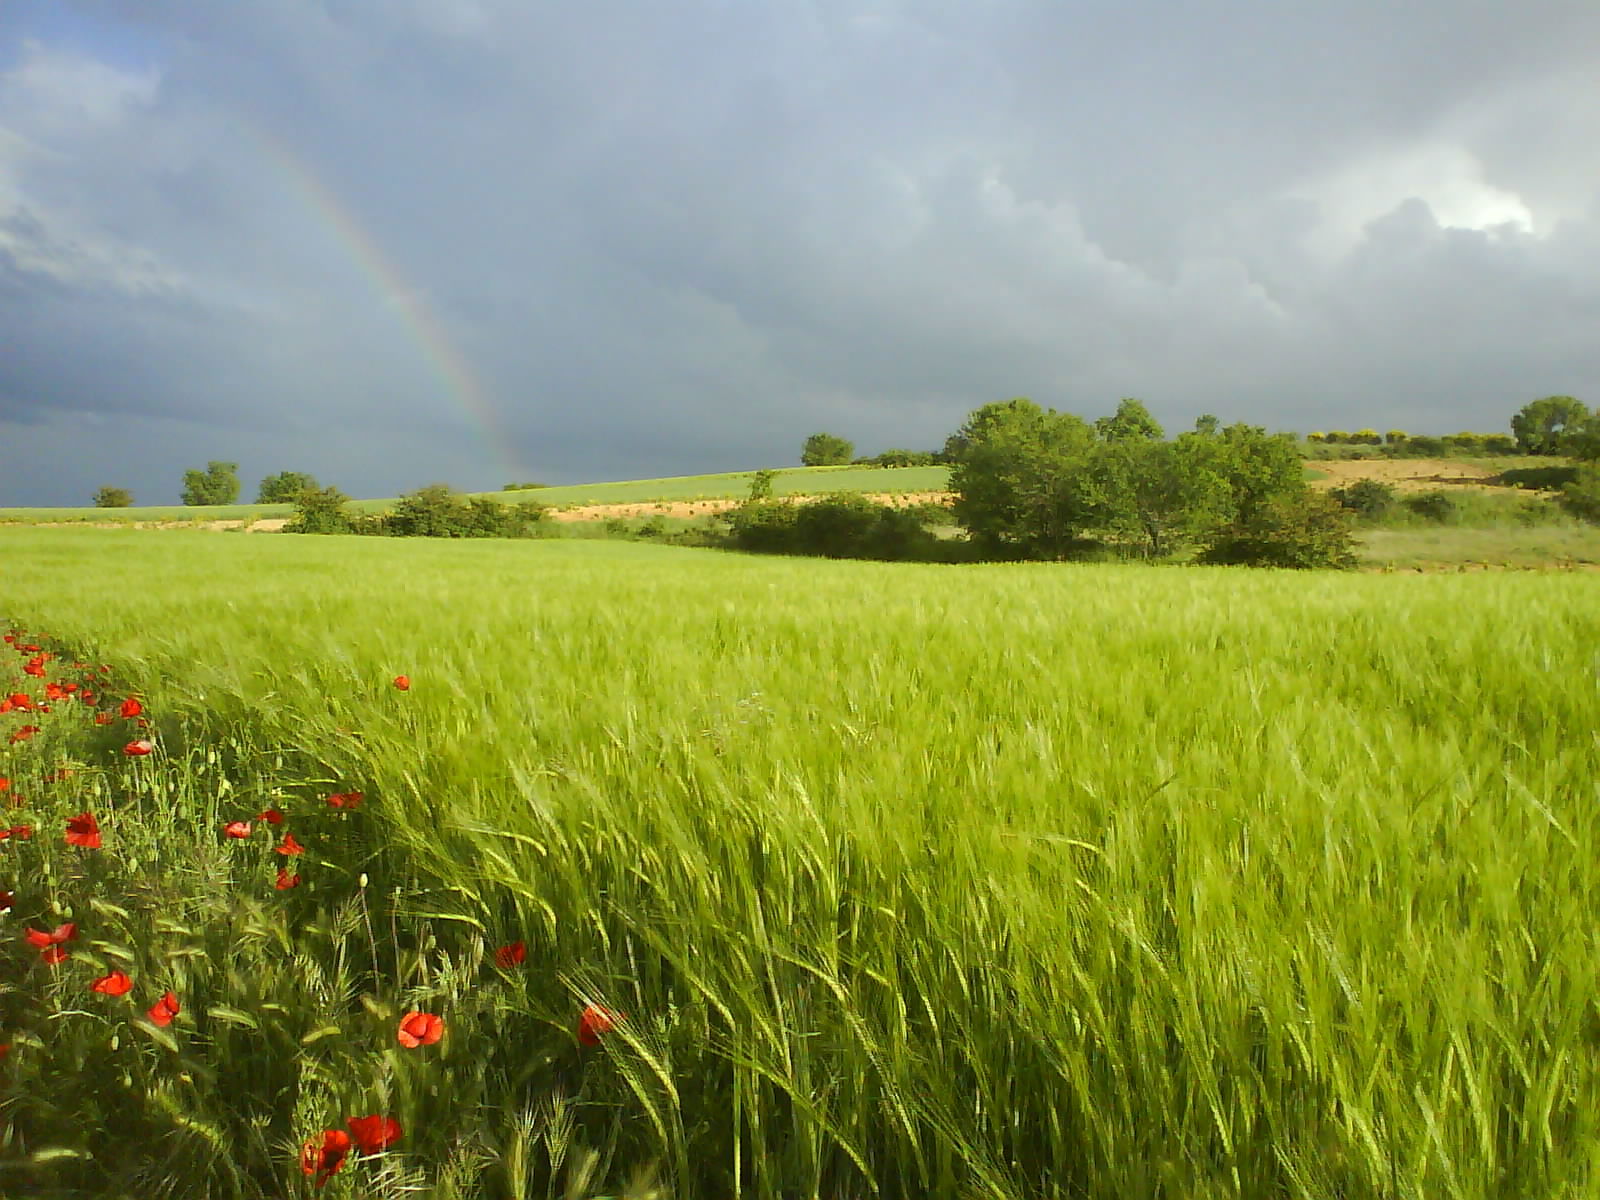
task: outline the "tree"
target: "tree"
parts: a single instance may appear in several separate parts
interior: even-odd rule
[[[1125,398],[1120,401],[1114,416],[1099,418],[1095,423],[1096,432],[1106,441],[1121,441],[1138,439],[1159,440],[1164,436],[1163,428],[1151,415],[1141,401],[1131,398]]]
[[[282,503],[293,503],[301,493],[310,490],[318,490],[320,486],[315,478],[307,473],[286,471],[262,479],[259,487],[257,500],[257,504]]]
[[[837,435],[823,432],[814,434],[807,438],[802,449],[801,462],[807,467],[842,465],[849,464],[854,454],[853,443]]]
[[[184,505],[193,506],[226,505],[237,502],[240,490],[240,484],[237,476],[238,464],[218,461],[210,461],[205,471],[191,470],[185,472],[182,497]]]
[[[979,407],[946,445],[954,454],[949,487],[956,497],[952,512],[984,552],[992,555],[1055,558],[1063,557],[1091,522],[1093,497],[1087,493],[1087,470],[1095,435],[1093,429],[1077,416],[1044,409],[1025,397]]]
[[[1231,488],[1212,436],[1191,432],[1171,442],[1138,438],[1102,443],[1094,448],[1088,473],[1094,526],[1119,539],[1143,541],[1147,554],[1158,557],[1183,547],[1203,530],[1228,517]]]
[[[1527,454],[1553,455],[1567,453],[1574,434],[1585,425],[1590,414],[1586,406],[1572,396],[1548,396],[1529,403],[1511,419],[1511,429],[1519,447]]]
[[[1574,458],[1587,462],[1600,462],[1600,410],[1589,413],[1582,423],[1573,430],[1569,451]]]
[[[133,500],[131,492],[124,488],[109,486],[103,486],[94,493],[94,506],[102,508],[118,508],[132,506]]]

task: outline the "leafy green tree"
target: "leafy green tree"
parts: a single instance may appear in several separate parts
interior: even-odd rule
[[[1511,429],[1518,445],[1525,453],[1547,455],[1567,453],[1574,434],[1584,427],[1590,415],[1586,406],[1572,396],[1549,396],[1528,403],[1511,420]]]
[[[258,491],[257,504],[279,503],[293,503],[302,492],[321,488],[316,479],[308,473],[285,471],[261,480]]]
[[[845,465],[850,463],[854,454],[854,446],[849,440],[834,434],[823,432],[809,436],[802,447],[801,463],[807,467]]]
[[[762,469],[753,473],[751,480],[748,499],[752,503],[770,500],[773,496],[774,482],[776,475],[776,471],[769,469]]]
[[[1304,465],[1293,435],[1266,432],[1262,427],[1238,423],[1224,429],[1212,445],[1217,470],[1227,479],[1231,497],[1230,512],[1239,517],[1247,517],[1255,510],[1276,499],[1297,496],[1306,490]]]
[[[990,555],[1061,558],[1092,521],[1093,498],[1085,492],[1090,453],[1096,439],[1093,429],[1077,416],[1044,409],[1026,397],[985,405],[974,411],[949,444],[956,453],[949,486],[956,498],[951,511],[983,551]]]
[[[204,471],[190,470],[185,472],[182,499],[186,506],[198,506],[228,505],[237,502],[240,492],[240,484],[237,474],[239,464],[212,460]]]
[[[1142,542],[1147,555],[1160,557],[1187,545],[1203,530],[1228,516],[1231,487],[1214,439],[1202,434],[1185,434],[1170,442],[1138,437],[1103,443],[1093,448],[1089,470],[1089,495],[1096,528],[1119,540]]]
[[[94,506],[102,508],[119,508],[132,506],[133,500],[131,492],[124,488],[108,486],[103,486],[94,493]]]
[[[1125,398],[1120,401],[1114,416],[1099,418],[1095,423],[1095,429],[1102,439],[1109,441],[1120,441],[1141,439],[1158,440],[1164,436],[1163,428],[1151,415],[1143,403],[1134,398]]]
[[[1212,414],[1206,413],[1197,418],[1195,423],[1194,432],[1203,436],[1211,436],[1220,432],[1221,424],[1219,418]],[[1317,433],[1308,435],[1307,441],[1318,441],[1322,440],[1322,434]]]

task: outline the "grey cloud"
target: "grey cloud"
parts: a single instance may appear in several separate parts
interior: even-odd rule
[[[384,495],[443,475],[480,488],[502,482],[394,285],[415,293],[423,321],[470,361],[528,473],[567,479],[733,469],[792,460],[805,433],[836,427],[864,447],[938,444],[973,405],[1016,393],[1094,415],[1133,393],[1171,424],[1207,411],[1289,427],[1399,423],[1421,429],[1498,428],[1521,400],[1550,390],[1600,395],[1600,192],[1576,150],[1599,132],[1600,10],[1588,3],[1246,4],[943,2],[688,3],[661,10],[613,0],[557,8],[478,0],[446,4],[335,0],[303,5],[156,0],[136,6],[78,2],[110,24],[132,18],[162,54],[153,88],[139,71],[94,76],[117,105],[66,120],[43,87],[15,104],[17,81],[0,82],[0,125],[49,152],[0,154],[0,325],[19,346],[0,361],[0,419],[63,431],[95,414],[183,421],[185,454],[213,430],[217,458],[237,436],[268,455],[312,448],[349,490]],[[262,146],[285,143],[354,217],[385,265],[363,256]],[[0,502],[77,498],[101,480],[38,474],[0,448]],[[1443,227],[1439,214],[1478,195],[1531,210],[1535,232]],[[1418,195],[1347,181],[1412,155]],[[192,464],[152,438],[149,487]],[[43,271],[39,247],[78,246],[75,270]],[[163,285],[142,295],[126,284],[133,263]]]

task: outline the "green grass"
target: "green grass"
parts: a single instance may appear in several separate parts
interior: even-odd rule
[[[408,1132],[393,1154],[338,1175],[326,1196],[515,1196],[612,1193],[652,1163],[674,1197],[1233,1198],[1582,1197],[1600,1185],[1600,1039],[1594,914],[1600,901],[1600,696],[1593,679],[1600,576],[1521,574],[1401,577],[1100,566],[906,566],[764,559],[613,543],[141,538],[94,530],[0,530],[9,612],[119,668],[146,697],[162,749],[146,761],[116,755],[124,734],[65,711],[7,761],[41,832],[93,804],[109,832],[89,864],[50,835],[15,844],[19,923],[81,917],[87,950],[191,999],[169,1049],[84,990],[89,963],[53,978],[19,950],[1,1001],[12,1035],[0,1159],[28,1193],[242,1196],[309,1195],[292,1160],[298,1141],[350,1113],[394,1112]],[[305,888],[275,894],[266,843],[223,844],[219,821],[279,804],[308,843]],[[393,1047],[394,1014],[413,1007],[445,1015],[447,1040],[423,1053]],[[574,1046],[572,1016],[585,1002],[630,1015],[599,1051]],[[497,972],[484,955],[515,936],[528,942],[527,968]],[[332,814],[319,798],[355,787],[368,798],[356,814]],[[67,756],[80,774],[45,782]]]
[[[1452,565],[1482,564],[1492,567],[1532,568],[1600,563],[1600,526],[1573,524],[1534,528],[1507,526],[1492,528],[1468,528],[1432,525],[1398,529],[1373,529],[1359,533],[1359,558],[1363,565],[1390,567],[1438,567]]]
[[[576,485],[475,494],[487,495],[511,503],[532,500],[554,506],[664,502],[746,497],[754,472],[729,473]],[[946,467],[863,468],[854,467],[785,468],[776,472],[773,491],[778,496],[820,494],[833,491],[859,491],[871,493],[899,493],[944,490],[949,475]],[[64,523],[205,522],[216,520],[249,520],[290,516],[293,505],[240,505],[200,507],[160,506],[117,509],[83,508],[0,508],[0,523]],[[379,512],[392,506],[394,498],[355,500],[351,506],[361,512]]]

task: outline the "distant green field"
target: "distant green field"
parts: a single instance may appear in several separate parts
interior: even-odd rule
[[[532,500],[552,506],[662,502],[745,497],[748,493],[753,471],[574,485],[504,492],[477,493],[509,502]],[[943,490],[947,486],[948,468],[934,467],[875,468],[845,467],[789,468],[778,471],[773,484],[775,495],[807,495],[838,491],[857,491],[869,493],[901,493]],[[0,522],[35,523],[62,522],[78,523],[195,522],[265,519],[292,515],[292,505],[240,505],[205,507],[161,506],[114,509],[91,508],[0,508]],[[393,505],[394,498],[354,500],[351,507],[364,512],[380,511]]]
[[[1594,676],[1600,574],[1419,575],[1035,564],[934,567],[770,558],[622,543],[130,536],[109,530],[0,528],[5,617],[63,640],[49,680],[92,679],[108,729],[76,698],[0,717],[38,733],[0,747],[16,821],[39,831],[0,845],[0,889],[14,892],[0,1021],[4,1061],[0,1194],[45,1197],[646,1197],[863,1200],[1580,1200],[1600,1186],[1600,1011],[1595,1004],[1600,871],[1600,695]],[[324,1193],[301,1175],[299,1144],[376,1112],[404,1126],[391,1153],[350,1160]],[[19,933],[78,922],[70,958],[51,968]],[[23,652],[0,651],[0,692],[42,692]],[[438,1043],[402,1048],[396,1022],[426,1012],[444,1022]],[[68,820],[94,811],[104,846],[64,845]],[[89,983],[114,967],[132,976],[130,996],[93,995]],[[585,1042],[579,1014],[590,1005],[626,1015]],[[183,1006],[169,1029],[143,1018],[167,988]],[[115,715],[130,691],[143,697],[148,730]],[[628,1185],[652,1167],[661,1191]]]

